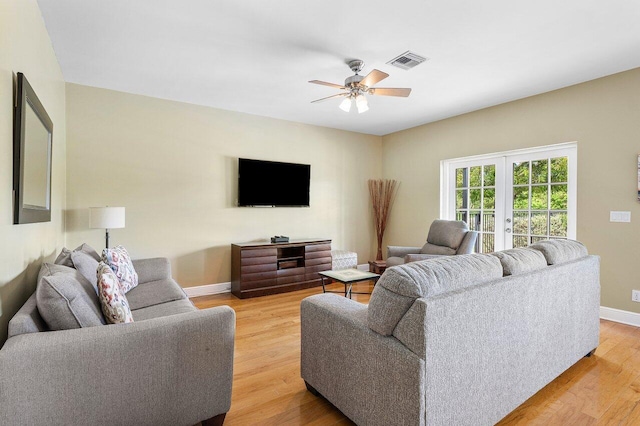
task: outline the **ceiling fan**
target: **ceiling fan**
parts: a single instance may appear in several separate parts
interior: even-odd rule
[[[312,101],[312,103],[320,102],[337,97],[342,97],[346,98],[341,102],[339,108],[348,113],[354,100],[359,113],[363,113],[369,109],[365,95],[367,94],[374,95],[408,97],[411,91],[411,88],[373,88],[372,86],[390,76],[386,73],[375,69],[364,77],[359,74],[365,63],[361,60],[352,60],[347,63],[355,75],[348,77],[342,85],[316,80],[308,81],[311,83],[338,88],[346,91],[346,92]]]

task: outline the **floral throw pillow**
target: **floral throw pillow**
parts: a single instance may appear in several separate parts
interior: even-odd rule
[[[97,279],[101,309],[105,317],[107,323],[111,324],[126,323],[132,323],[133,319],[129,305],[123,290],[118,279],[115,274],[109,266],[103,262],[99,262],[97,270]]]
[[[102,253],[102,261],[112,269],[119,281],[124,293],[129,291],[138,285],[138,275],[135,271],[130,257],[127,251],[123,246],[119,245],[111,249],[105,248]]]

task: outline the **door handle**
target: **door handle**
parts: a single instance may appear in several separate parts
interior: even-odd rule
[[[511,219],[509,218],[507,218],[506,221],[506,223],[511,223]]]
[[[510,233],[511,232],[511,228],[507,228],[506,227],[505,232]]]

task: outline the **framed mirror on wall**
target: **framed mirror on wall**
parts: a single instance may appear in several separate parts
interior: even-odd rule
[[[14,224],[20,224],[42,222],[47,222],[51,220],[51,186],[52,164],[52,143],[53,123],[24,74],[17,73],[16,100],[14,115]]]

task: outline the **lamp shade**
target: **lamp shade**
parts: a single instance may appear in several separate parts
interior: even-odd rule
[[[114,229],[119,228],[125,228],[125,207],[91,207],[89,210],[89,224],[90,228]]]

